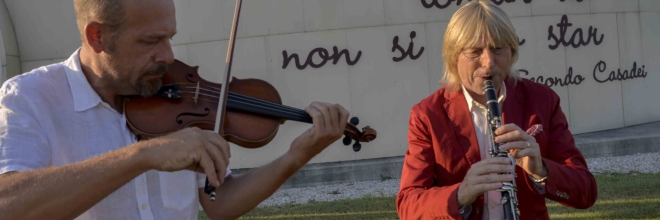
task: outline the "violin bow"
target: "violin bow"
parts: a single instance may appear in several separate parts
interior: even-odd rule
[[[226,103],[228,91],[228,86],[231,75],[230,73],[231,69],[234,51],[235,40],[238,23],[242,1],[243,0],[237,0],[235,9],[234,14],[232,28],[230,36],[228,48],[226,57],[226,61],[225,76],[222,83],[218,105],[218,111],[216,117],[214,132],[221,135],[224,133],[223,126],[225,122]],[[205,186],[205,192],[211,196],[210,200],[215,202],[215,195],[216,197],[215,188],[209,184],[208,177],[207,176]]]

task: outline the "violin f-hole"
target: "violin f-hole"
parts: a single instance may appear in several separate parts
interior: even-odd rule
[[[189,116],[204,117],[209,115],[210,113],[210,109],[208,108],[206,108],[204,109],[205,113],[183,113],[179,114],[176,118],[177,123],[179,124],[183,124],[183,122],[180,118],[183,116]]]

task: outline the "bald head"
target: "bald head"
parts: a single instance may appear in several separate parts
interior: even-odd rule
[[[74,0],[74,7],[76,12],[78,28],[82,39],[85,36],[84,29],[87,24],[92,21],[97,21],[103,23],[113,31],[113,32],[119,29],[123,23],[125,17],[124,0]]]

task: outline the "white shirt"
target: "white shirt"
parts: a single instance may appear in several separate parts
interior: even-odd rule
[[[136,137],[127,127],[125,117],[105,103],[92,88],[82,73],[78,49],[66,61],[45,66],[7,80],[0,89],[0,174],[12,171],[23,171],[52,166],[59,166],[79,162],[137,142]],[[151,170],[138,176],[109,195],[76,219],[140,219],[144,220],[161,219],[197,219],[199,210],[198,188],[204,187],[206,175],[185,170],[176,172],[161,172]],[[232,171],[227,168],[227,176]]]
[[[474,100],[464,87],[462,87],[463,91],[465,97],[473,120],[473,124],[480,150],[482,160],[486,159],[491,157],[489,153],[490,149],[490,138],[488,134],[489,125],[488,125],[486,113],[487,113],[487,107]],[[504,217],[501,201],[501,192],[494,190],[484,193],[484,210],[483,219],[503,219]],[[500,94],[498,98],[498,103],[500,107],[500,111],[502,111],[503,104],[506,98],[506,87],[504,83],[502,83]],[[544,184],[535,184],[537,190],[542,194],[546,193],[545,192]],[[468,216],[471,210],[471,206],[465,208],[469,209],[462,215]],[[521,183],[517,183],[519,188]]]

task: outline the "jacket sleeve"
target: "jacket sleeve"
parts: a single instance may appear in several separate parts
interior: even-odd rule
[[[462,219],[457,202],[457,191],[460,183],[443,186],[434,186],[435,178],[435,173],[434,165],[436,164],[429,127],[430,127],[428,118],[419,111],[419,106],[414,106],[410,115],[408,137],[408,149],[405,155],[402,172],[400,189],[396,201],[397,210],[398,214],[401,219],[445,219],[449,218],[454,219]]]
[[[552,109],[548,133],[548,145],[546,155],[543,159],[543,162],[547,168],[548,172],[548,177],[545,184],[546,193],[542,194],[547,198],[556,201],[565,206],[580,209],[586,209],[592,206],[597,200],[597,185],[594,177],[588,168],[584,157],[581,152],[576,146],[573,136],[569,130],[567,121],[565,116],[561,109],[559,99],[556,93],[552,93]],[[528,186],[534,189],[534,183],[529,178],[525,178]],[[535,189],[531,191],[538,193]]]

